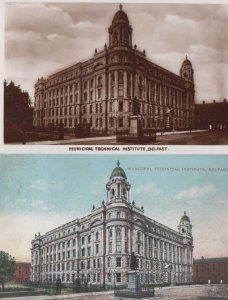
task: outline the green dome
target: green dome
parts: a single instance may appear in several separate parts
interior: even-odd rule
[[[190,220],[188,216],[187,217],[186,212],[184,212],[184,216],[182,217],[180,222],[190,222]]]
[[[125,178],[126,180],[127,178],[125,172],[121,167],[118,166],[120,166],[120,162],[118,160],[117,162],[117,167],[113,169],[112,173],[111,174],[110,179],[116,176]]]

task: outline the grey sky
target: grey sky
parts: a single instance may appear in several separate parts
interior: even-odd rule
[[[74,63],[92,57],[95,48],[102,49],[104,44],[108,42],[108,30],[114,14],[118,9],[118,4],[98,3],[29,3],[25,4],[15,3],[7,3],[6,8],[5,33],[5,79],[14,81],[28,91],[33,98],[33,85],[38,77],[47,76]],[[193,65],[195,72],[196,94],[196,102],[216,100],[220,101],[227,97],[228,93],[228,28],[227,24],[228,16],[228,5],[208,4],[129,4],[123,3],[123,10],[127,13],[133,29],[133,43],[138,45],[139,49],[146,50],[147,57],[154,62],[178,74],[182,62],[187,54]]]

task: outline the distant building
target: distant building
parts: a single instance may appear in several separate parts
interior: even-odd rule
[[[172,130],[188,129],[194,126],[195,95],[194,78],[194,71],[191,63],[187,56],[180,67],[179,76],[155,64],[147,58],[145,50],[141,51],[132,43],[132,34],[133,30],[127,15],[122,9],[122,4],[119,9],[115,14],[108,30],[109,34],[109,41],[107,46],[106,43],[101,51],[95,50],[94,54],[89,60],[77,63],[54,74],[45,79],[41,77],[35,84],[35,96],[33,124],[36,127],[58,126],[62,124],[69,130],[73,131],[78,124],[88,124],[93,134],[115,134],[117,130],[128,130],[130,125],[130,116],[132,115],[133,101],[136,101],[142,120],[143,128],[157,127],[157,129]]]
[[[13,281],[16,282],[21,282],[30,281],[31,269],[31,263],[25,262],[16,262],[16,269],[13,277]]]
[[[204,100],[202,104],[196,104],[195,107],[195,115],[196,129],[200,129],[223,130],[228,129],[228,103],[226,99],[225,98],[222,102],[218,102],[214,100],[212,103],[205,103],[205,101]]]
[[[98,207],[93,206],[91,212],[84,217],[76,219],[50,231],[43,235],[37,234],[32,241],[31,255],[32,259],[32,281],[56,281],[59,277],[63,283],[71,283],[77,279],[81,281],[96,285],[105,285],[122,284],[127,283],[127,274],[130,269],[130,258],[133,251],[138,259],[138,269],[141,281],[145,283],[155,283],[170,282],[183,283],[192,282],[193,239],[192,234],[192,226],[189,218],[185,213],[179,221],[178,232],[146,216],[143,207],[139,208],[131,198],[131,188],[124,170],[120,167],[118,162],[112,172],[106,185],[107,199]]]
[[[206,284],[210,280],[211,283],[217,284],[221,283],[228,284],[228,257],[214,258],[207,258],[207,259],[202,257],[201,259],[194,259],[193,264],[193,281],[199,284]]]

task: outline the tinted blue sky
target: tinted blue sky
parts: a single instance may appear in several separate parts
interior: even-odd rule
[[[0,199],[1,208],[0,213],[1,218],[0,227],[4,227],[5,236],[1,239],[3,243],[2,247],[21,259],[28,259],[30,242],[34,234],[40,230],[42,234],[56,226],[75,218],[82,216],[90,212],[92,205],[99,206],[104,198],[106,201],[106,190],[105,186],[112,171],[119,159],[131,185],[131,194],[137,205],[143,205],[148,216],[176,230],[180,218],[185,209],[193,224],[193,233],[195,241],[195,257],[203,256],[228,256],[228,240],[225,229],[228,225],[228,186],[227,182],[228,174],[228,156],[192,156],[178,155],[169,156],[115,155],[0,155],[0,171],[3,175],[0,181],[0,188],[1,192]],[[204,169],[199,171],[185,171],[181,168],[199,168]],[[209,168],[227,168],[227,171],[209,171]],[[14,241],[22,246],[15,251]],[[9,233],[12,241],[8,244],[3,241],[8,239]],[[166,171],[160,168],[176,168],[172,171]]]

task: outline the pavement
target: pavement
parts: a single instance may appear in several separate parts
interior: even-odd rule
[[[184,286],[167,287],[159,288],[155,288],[155,297],[151,298],[140,298],[143,300],[155,299],[168,300],[228,300],[228,284],[218,285],[206,285]],[[107,292],[85,293],[75,294],[52,296],[38,296],[14,298],[10,298],[12,300],[50,300],[48,299],[57,300],[91,300],[89,299],[98,300],[112,300],[110,299],[119,300],[126,300],[126,298],[115,297],[114,296],[113,291],[105,291]],[[0,298],[5,300],[9,298]],[[128,298],[128,300],[132,300],[134,299]]]
[[[95,137],[83,138],[71,138],[73,137],[68,135],[67,137],[66,135],[64,140],[48,140],[44,141],[28,142],[25,144],[30,145],[60,145],[81,144],[94,144],[96,145],[101,143],[102,144],[117,144],[116,141],[116,136]],[[158,131],[156,134],[158,141],[160,136],[161,137],[169,136],[179,135],[183,137],[184,135],[189,134],[208,132],[207,130],[192,130],[191,132],[189,131],[177,131],[165,132],[162,134]],[[159,141],[156,142],[159,143]]]

